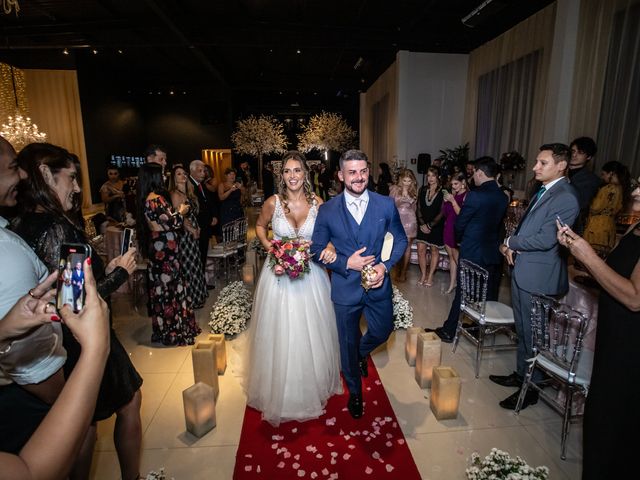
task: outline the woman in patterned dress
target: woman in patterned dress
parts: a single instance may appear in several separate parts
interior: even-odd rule
[[[148,280],[150,313],[152,322],[151,342],[160,342],[166,345],[193,345],[195,338],[201,331],[196,322],[191,300],[187,292],[184,274],[180,259],[180,233],[183,227],[184,217],[189,211],[189,206],[183,203],[176,212],[168,201],[169,193],[164,189],[162,167],[154,163],[148,163],[141,166],[138,175],[138,220],[137,225],[138,237],[141,253],[149,259]]]
[[[417,192],[417,182],[415,176],[411,170],[407,169],[402,169],[398,176],[397,183],[391,187],[389,196],[394,199],[396,207],[398,210],[408,241],[407,248],[402,260],[398,265],[397,270],[396,280],[400,282],[406,281],[406,273],[408,268],[411,252],[411,247],[413,242],[417,235],[417,221],[416,214]]]
[[[189,205],[191,211],[185,216],[183,226],[184,232],[180,237],[180,260],[184,273],[188,293],[191,297],[194,309],[198,309],[203,307],[207,297],[207,291],[203,265],[198,246],[198,241],[201,232],[196,217],[199,207],[198,200],[194,193],[193,185],[188,180],[188,174],[184,167],[178,165],[173,168],[169,183],[169,190],[173,207],[176,211],[184,203]]]

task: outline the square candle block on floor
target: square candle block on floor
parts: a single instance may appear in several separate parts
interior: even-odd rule
[[[214,343],[216,347],[216,351],[217,371],[218,375],[223,375],[225,372],[227,364],[226,352],[225,335],[223,334],[208,334],[207,341]]]
[[[433,375],[430,402],[430,407],[437,420],[453,419],[457,418],[461,391],[461,379],[454,368],[446,366],[433,367]]]
[[[216,426],[215,401],[215,397],[213,388],[202,382],[197,382],[196,384],[183,391],[183,399],[185,418],[186,430],[197,437],[201,437]]]
[[[432,372],[433,368],[440,365],[442,352],[441,345],[441,341],[437,334],[433,332],[420,332],[417,337],[415,372],[415,379],[422,389],[431,387],[432,381]]]
[[[212,387],[216,399],[219,393],[219,391],[216,344],[212,341],[199,341],[192,347],[192,356],[194,379],[194,383],[202,382]]]
[[[406,330],[405,356],[407,363],[411,366],[415,366],[416,360],[417,338],[418,334],[424,330],[419,327],[411,327]]]

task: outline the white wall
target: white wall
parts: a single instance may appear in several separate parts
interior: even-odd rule
[[[417,158],[419,153],[428,153],[435,157],[439,155],[439,150],[446,148],[453,148],[463,143],[462,132],[467,78],[468,54],[452,54],[418,53],[406,51],[399,51],[395,60],[398,70],[398,101],[396,154],[398,159],[406,161],[406,166],[417,172],[417,165],[409,163],[411,158]]]

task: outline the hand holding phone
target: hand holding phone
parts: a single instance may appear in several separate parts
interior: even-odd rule
[[[123,255],[133,246],[135,231],[131,228],[124,228],[123,233],[121,247],[120,254]]]
[[[85,260],[91,256],[91,248],[85,244],[79,244],[65,243],[60,246],[56,301],[57,310],[60,310],[64,305],[68,305],[76,313],[80,312],[84,306],[85,298],[85,279],[83,267]]]
[[[561,227],[565,227],[566,225],[559,216],[560,215],[556,215],[556,219],[560,225]]]

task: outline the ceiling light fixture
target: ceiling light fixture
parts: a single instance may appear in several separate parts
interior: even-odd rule
[[[363,62],[364,61],[362,57],[359,57],[355,63],[353,67],[354,70],[356,70],[362,66]]]
[[[503,9],[507,6],[507,2],[504,0],[485,0],[467,15],[460,20],[466,26],[472,28],[476,27],[487,20],[491,16],[495,15],[499,11]]]
[[[296,52],[297,54],[301,54],[301,50],[299,49],[297,49]]]
[[[69,50],[66,48],[64,48],[62,53],[65,55],[69,55]]]
[[[24,78],[16,79],[15,71],[13,66],[9,65],[15,103],[15,114],[8,116],[6,123],[2,123],[2,128],[0,135],[6,139],[14,148],[18,152],[25,146],[31,143],[42,142],[46,140],[46,133],[39,131],[37,125],[31,121],[30,117],[23,116],[20,110],[20,102],[26,111],[26,100]],[[7,71],[3,68],[3,77]],[[22,102],[19,101],[19,96],[22,96]]]
[[[119,54],[123,54],[123,50],[122,49],[118,49],[117,52]]]
[[[92,48],[92,52],[95,56],[96,55],[98,54],[98,50],[94,48],[93,50]]]

